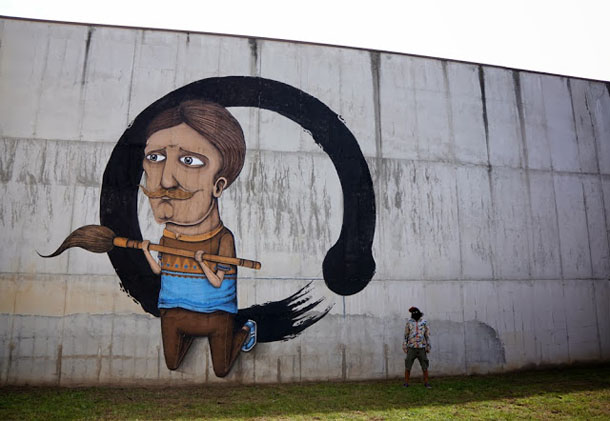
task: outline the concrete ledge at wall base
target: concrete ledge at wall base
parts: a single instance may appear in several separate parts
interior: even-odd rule
[[[317,327],[290,341],[258,345],[252,353],[241,355],[229,375],[223,379],[215,377],[211,365],[207,340],[197,339],[179,369],[175,371],[168,370],[165,365],[161,341],[159,320],[146,315],[97,315],[79,314],[61,317],[4,315],[0,315],[0,324],[12,327],[0,337],[0,362],[1,384],[52,384],[64,386],[107,384],[130,384],[137,385],[162,383],[168,384],[223,383],[272,383],[326,380],[357,380],[401,377],[404,366],[400,338],[392,343],[384,343],[384,338],[402,329],[402,319],[387,321],[371,317],[330,315],[321,321]],[[460,367],[451,367],[450,359],[444,359],[443,345],[439,345],[439,351],[435,356],[439,374],[461,374]],[[455,330],[452,324],[441,328],[439,323],[439,338]]]
[[[78,314],[60,317],[1,314],[0,325],[8,327],[0,336],[0,385],[53,385],[66,386],[109,385],[202,384],[225,383],[233,384],[286,383],[309,381],[344,381],[401,378],[404,368],[404,355],[401,349],[402,318],[386,319],[364,316],[329,315],[296,339],[278,343],[258,344],[254,351],[240,356],[229,375],[222,379],[213,375],[207,339],[197,339],[178,370],[170,372],[165,365],[161,340],[159,319],[145,315],[100,315]],[[609,361],[592,355],[589,359],[567,360],[558,359],[552,362],[516,360],[515,356],[507,355],[503,344],[495,329],[479,321],[458,322],[430,319],[435,331],[430,370],[435,375],[458,375],[481,374],[590,362]],[[420,369],[416,364],[413,375],[418,375]]]
[[[0,384],[48,384],[71,385],[89,384],[222,383],[273,383],[324,380],[362,380],[400,377],[404,369],[401,343],[408,302],[418,304],[424,311],[432,329],[431,372],[438,375],[461,375],[511,371],[528,367],[610,360],[610,310],[606,305],[610,296],[610,280],[470,281],[385,281],[372,283],[359,294],[343,298],[327,296],[329,304],[336,300],[332,312],[300,336],[290,341],[258,345],[252,353],[240,356],[230,375],[223,379],[216,378],[211,368],[207,340],[198,339],[178,371],[172,372],[165,367],[158,318],[135,312],[97,314],[85,313],[88,303],[55,304],[56,311],[49,314],[34,313],[39,309],[31,300],[31,294],[23,295],[27,300],[0,316]],[[257,294],[268,299],[283,298],[305,281],[268,281],[260,283],[249,280],[242,289],[242,303],[255,302]],[[91,279],[95,298],[109,288],[117,295],[115,305],[129,298],[117,288],[115,277],[101,277],[98,281]],[[26,285],[42,290],[55,280],[63,286],[67,281],[52,277]],[[17,281],[8,279],[5,290],[10,291]],[[316,288],[320,294],[324,289],[321,281],[316,281]],[[112,294],[99,303],[113,304]],[[75,314],[63,313],[68,308],[84,312]]]

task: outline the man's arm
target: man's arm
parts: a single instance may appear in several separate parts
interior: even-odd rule
[[[215,273],[203,260],[201,256],[205,253],[201,250],[195,253],[195,259],[199,264],[209,281],[214,287],[219,288],[222,284],[226,271],[224,265],[217,265],[217,269]],[[229,234],[225,234],[221,239],[218,253],[220,256],[231,257],[235,257],[235,252],[233,236]]]
[[[402,345],[403,352],[405,352],[406,353],[408,349],[407,344],[410,331],[410,327],[408,321],[407,322],[405,326],[404,339]]]
[[[150,242],[149,240],[145,240],[142,244],[142,249],[144,253],[148,263],[153,273],[157,274],[157,275],[161,273],[161,268],[159,264],[157,262],[152,256],[149,250],[149,246]]]
[[[430,339],[430,332],[427,322],[425,328],[424,332],[424,336],[426,341],[426,352],[430,352],[431,348]]]
[[[195,253],[195,259],[199,264],[201,268],[206,276],[208,280],[214,287],[219,288],[221,285],[224,278],[225,272],[222,270],[218,270],[215,272],[206,264],[202,258],[204,253],[201,249]]]

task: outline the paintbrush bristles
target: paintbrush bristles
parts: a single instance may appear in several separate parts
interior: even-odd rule
[[[92,252],[99,253],[104,253],[110,251],[113,247],[113,240],[115,236],[114,232],[105,226],[95,225],[86,225],[75,230],[67,237],[56,251],[49,255],[41,255],[41,257],[54,257],[62,253],[68,248],[79,247]]]

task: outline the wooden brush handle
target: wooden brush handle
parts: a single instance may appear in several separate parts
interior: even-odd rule
[[[216,263],[221,263],[245,267],[258,270],[262,267],[260,262],[239,258],[221,256],[204,253],[201,259]],[[192,251],[168,247],[151,243],[149,245],[149,250],[190,258],[194,258],[196,252]],[[142,249],[143,241],[132,240],[122,237],[115,237],[113,240],[113,245],[118,247],[127,248]]]

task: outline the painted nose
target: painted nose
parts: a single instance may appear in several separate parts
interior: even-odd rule
[[[175,173],[177,169],[177,166],[173,159],[169,157],[165,161],[165,166],[164,164],[161,181],[161,186],[166,189],[174,188],[178,186],[178,184]]]

